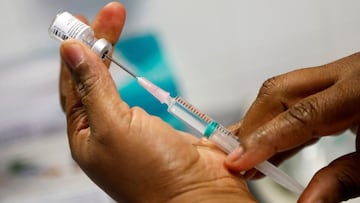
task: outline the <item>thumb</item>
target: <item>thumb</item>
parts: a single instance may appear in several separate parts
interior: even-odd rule
[[[103,129],[107,129],[112,126],[103,126],[106,125],[111,125],[113,122],[106,122],[107,120],[111,121],[114,116],[122,118],[122,115],[127,114],[129,110],[127,104],[120,99],[116,86],[107,68],[100,58],[81,42],[74,40],[68,40],[63,42],[60,51],[61,57],[68,67],[75,82],[79,97],[77,103],[79,104],[71,105],[67,105],[65,110],[68,117],[72,117],[72,114],[76,114],[76,108],[78,108],[80,103],[84,108],[86,112],[90,126],[96,131],[96,128]],[[100,122],[102,126],[97,126]]]
[[[322,169],[318,172],[314,176],[305,190],[298,201],[302,203],[309,202],[341,202],[360,195],[360,173],[359,175],[360,165],[358,164],[360,161],[360,153],[356,152],[344,156],[334,161],[328,166]]]

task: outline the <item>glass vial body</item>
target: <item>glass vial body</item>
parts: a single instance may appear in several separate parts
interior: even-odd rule
[[[49,28],[49,35],[59,41],[63,41],[69,39],[76,39],[81,41],[93,50],[98,56],[104,60],[106,55],[111,51],[112,45],[105,39],[97,39],[95,36],[93,31],[90,26],[87,25],[69,13],[68,12],[64,12],[57,15],[54,19]]]

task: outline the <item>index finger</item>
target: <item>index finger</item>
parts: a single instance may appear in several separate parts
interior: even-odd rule
[[[248,170],[261,162],[268,159],[276,153],[291,149],[301,145],[315,137],[329,135],[345,129],[358,119],[356,112],[360,111],[359,107],[355,108],[354,98],[359,97],[360,88],[348,88],[347,91],[341,91],[348,86],[354,86],[346,82],[338,83],[323,91],[305,98],[291,107],[286,111],[280,114],[270,121],[266,123],[248,136],[243,140],[241,145],[243,149],[242,155],[235,160],[227,160],[229,167],[235,170]]]
[[[334,84],[335,76],[334,71],[324,65],[320,67],[306,68],[290,72],[279,76],[273,77],[265,81],[260,89],[257,97],[255,101],[251,106],[244,118],[241,126],[237,134],[243,139],[248,136],[259,127],[273,119],[280,114],[288,109],[300,100],[309,96],[317,92],[319,92],[329,87]]]
[[[96,16],[91,25],[91,26],[94,31],[97,38],[104,38],[110,42],[113,46],[118,40],[121,32],[123,28],[125,22],[126,14],[125,9],[123,5],[117,2],[111,2],[102,8],[101,10]]]

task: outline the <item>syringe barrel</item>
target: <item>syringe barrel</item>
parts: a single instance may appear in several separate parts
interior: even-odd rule
[[[93,31],[91,27],[81,21],[69,13],[68,12],[64,12],[57,15],[52,22],[50,26],[48,31],[50,36],[59,41],[63,41],[69,39],[77,39],[83,42],[95,52],[98,56],[104,60],[106,55],[112,50],[112,45],[105,39],[97,39],[95,36]]]
[[[228,154],[230,153],[238,147],[240,143],[239,139],[223,126],[219,124],[214,121],[212,121],[207,127],[204,134],[208,139],[214,143],[221,149]]]
[[[202,137],[205,137],[211,141],[227,154],[228,154],[235,150],[239,146],[240,142],[239,138],[226,128],[215,121],[206,115],[202,113],[193,106],[184,100],[180,97],[176,97],[175,99],[171,98],[168,103],[168,111],[187,124],[192,127],[200,133]],[[297,181],[290,177],[284,172],[267,161],[265,161],[254,167],[265,175],[271,178],[276,182],[283,186],[289,190],[299,194],[303,191],[303,187]]]
[[[168,103],[167,101],[168,107],[168,112],[187,124],[187,125],[191,127],[195,130],[200,134],[202,135],[202,134],[205,130],[208,124],[205,120],[201,119],[198,115],[194,114],[190,109],[183,105],[185,104],[180,101],[184,101],[179,97],[173,98],[170,97],[170,101]],[[201,136],[196,135],[200,138]]]
[[[210,140],[226,153],[230,153],[239,146],[240,142],[238,137],[234,136],[231,132],[221,125],[216,122],[208,116],[204,114],[198,110],[192,105],[180,97],[173,98],[169,97],[171,99],[167,102],[168,106],[168,111],[176,117],[181,120],[187,124],[199,133],[201,137],[205,137]]]

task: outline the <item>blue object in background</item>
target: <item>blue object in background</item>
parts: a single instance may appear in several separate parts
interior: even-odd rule
[[[162,54],[161,48],[155,35],[151,34],[146,34],[139,36],[129,37],[122,40],[115,46],[115,51],[120,52],[123,57],[132,65],[137,68],[136,75],[144,77],[165,90],[170,92],[171,96],[180,95],[172,73],[169,65]],[[167,106],[164,104],[160,104],[158,100],[157,100],[139,85],[135,80],[131,80],[130,82],[117,88],[121,95],[121,96],[131,107],[138,106],[146,110],[149,114],[158,116],[178,130],[182,130],[186,128],[181,122],[167,112]]]

